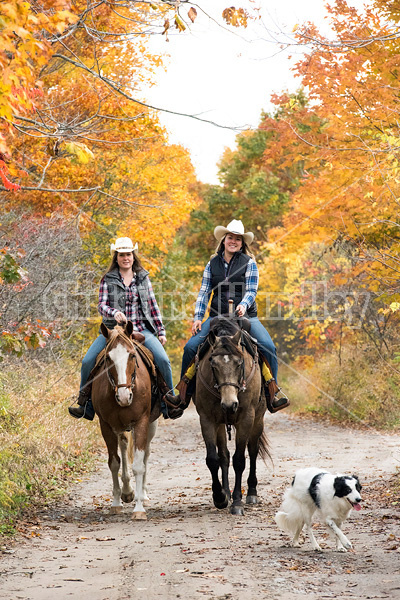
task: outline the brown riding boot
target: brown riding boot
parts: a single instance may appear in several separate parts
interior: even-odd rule
[[[180,394],[174,395],[169,389],[163,396],[164,401],[168,406],[169,407],[173,408],[177,408],[181,406],[181,399]]]
[[[174,396],[171,391],[166,393],[163,399],[168,407],[168,412],[171,419],[179,418],[183,413],[185,409],[189,406],[192,394],[188,392],[187,388],[190,381],[185,375],[181,380],[176,387],[179,391],[179,395]]]
[[[262,375],[266,399],[268,411],[274,413],[289,406],[290,402],[286,395],[280,389],[272,375],[270,364],[264,355],[260,353],[261,367]]]
[[[166,415],[164,415],[164,418],[169,418],[173,420],[180,418],[183,414],[183,409],[178,406],[176,407],[170,406],[166,401],[164,395],[164,404],[166,412]],[[172,397],[175,398],[175,396]]]
[[[280,389],[279,390],[275,395],[272,401],[272,406],[275,412],[282,409],[287,407],[291,404],[289,399],[284,392]]]
[[[273,386],[271,386],[271,382],[264,384],[265,393],[266,397],[267,405],[269,412],[274,413],[290,405],[290,401],[286,395],[276,384],[273,379]],[[277,391],[275,391],[277,387]]]
[[[157,368],[157,386],[161,395],[161,412],[166,420],[169,418],[174,420],[182,416],[183,412],[182,408],[180,406],[180,400],[179,395],[175,396],[169,388],[159,370]]]

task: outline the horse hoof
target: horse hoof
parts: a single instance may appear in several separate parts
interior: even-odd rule
[[[259,504],[260,502],[258,498],[258,496],[254,495],[248,495],[246,498],[246,504],[251,504],[256,505],[254,504]]]
[[[230,511],[232,515],[243,516],[244,516],[244,510],[243,506],[237,505],[232,505]]]
[[[122,507],[120,506],[111,506],[110,509],[109,514],[112,515],[120,514],[122,511]]]
[[[226,508],[228,505],[228,500],[225,501],[220,503],[214,501],[214,505],[217,509],[221,510]]]
[[[124,494],[123,492],[121,495],[121,500],[125,503],[130,503],[133,501],[134,497],[134,493],[132,490],[132,492]]]
[[[137,511],[139,512],[133,512],[132,516],[132,520],[147,520],[147,516],[145,512],[141,512]]]
[[[229,502],[229,498],[225,495],[225,497],[222,501],[218,501],[214,498],[213,497],[214,505],[216,508],[221,510],[226,508],[227,507]]]

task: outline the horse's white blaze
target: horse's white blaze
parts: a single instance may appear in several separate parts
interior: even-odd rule
[[[117,372],[118,384],[127,384],[126,373],[129,356],[129,352],[120,342],[115,348],[110,351],[109,355],[115,366]],[[119,388],[118,393],[118,398],[122,404],[128,404],[130,399],[130,390],[127,388]]]
[[[230,361],[229,355],[224,355],[223,358],[226,364],[227,363]]]
[[[145,456],[145,450],[135,450],[135,453],[132,467],[135,478],[135,503],[134,512],[146,512],[143,505],[144,493],[144,488],[145,462],[144,460]]]

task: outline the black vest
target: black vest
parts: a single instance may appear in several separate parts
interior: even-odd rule
[[[213,295],[210,308],[210,316],[212,317],[229,313],[229,299],[233,299],[235,308],[243,298],[246,292],[245,281],[245,275],[250,256],[239,252],[235,253],[229,264],[227,274],[225,274],[225,268],[224,261],[221,250],[210,262],[211,277],[211,284],[213,291]],[[248,309],[245,316],[249,317],[253,317],[257,316],[257,307],[255,301]]]
[[[126,294],[125,287],[120,277],[118,268],[113,270],[105,274],[104,279],[107,283],[108,295],[108,306],[116,309],[126,314]],[[140,307],[143,318],[143,324],[146,328],[155,333],[156,329],[149,304],[149,289],[148,276],[149,272],[142,268],[136,275],[136,284],[139,296]],[[113,329],[117,324],[116,320],[112,317],[103,317],[103,322],[109,329]]]

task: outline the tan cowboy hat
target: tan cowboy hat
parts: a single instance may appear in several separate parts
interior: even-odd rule
[[[247,232],[245,233],[243,224],[241,220],[232,220],[226,227],[220,226],[215,227],[214,231],[214,235],[218,242],[228,233],[231,233],[237,235],[241,235],[246,243],[249,245],[253,242],[254,236],[253,232]]]
[[[119,252],[132,252],[137,251],[138,247],[138,246],[137,242],[134,247],[132,241],[130,238],[127,237],[117,238],[115,244],[111,243],[111,254],[116,251]]]

